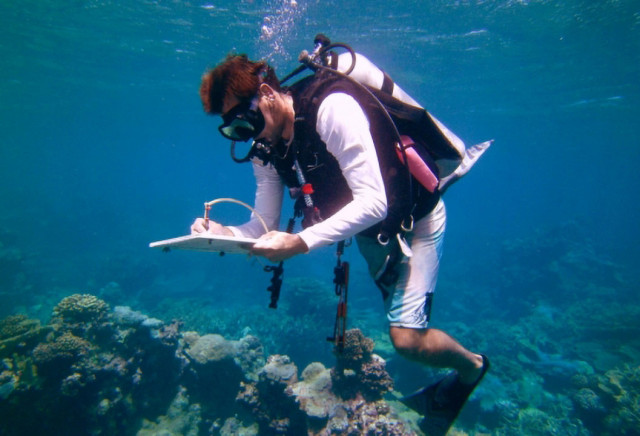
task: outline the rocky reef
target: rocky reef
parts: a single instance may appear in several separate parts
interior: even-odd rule
[[[3,435],[37,434],[42,435],[218,435],[336,435],[405,435],[413,433],[394,413],[382,396],[393,387],[383,360],[372,353],[373,343],[357,330],[348,331],[345,353],[337,354],[336,367],[328,369],[319,362],[308,365],[300,374],[294,362],[286,355],[266,356],[258,337],[246,335],[238,340],[229,340],[220,335],[183,331],[180,322],[165,323],[124,306],[112,307],[92,294],[75,294],[65,298],[55,306],[50,323],[45,326],[24,316],[15,315],[0,321],[0,418]]]

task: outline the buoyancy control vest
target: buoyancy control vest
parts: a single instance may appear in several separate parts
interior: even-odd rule
[[[313,188],[313,201],[322,219],[331,216],[351,200],[352,196],[337,161],[326,149],[315,129],[318,108],[325,97],[334,92],[344,92],[355,98],[367,116],[387,194],[388,210],[386,220],[364,232],[373,236],[377,233],[387,237],[399,232],[403,224],[407,227],[431,211],[440,197],[451,184],[466,174],[493,141],[488,141],[469,147],[436,118],[421,106],[386,74],[364,56],[349,49],[350,53],[338,55],[328,50],[326,67],[314,66],[315,62],[302,62],[315,71],[314,75],[305,78],[286,88],[293,95],[296,118],[292,153],[287,153],[284,158],[266,159],[272,163],[287,186],[295,190],[300,188],[300,179],[294,168],[296,158],[308,186]],[[296,205],[297,214],[305,209],[303,198],[298,198]],[[312,225],[318,214],[302,221],[304,227]],[[286,80],[301,70],[288,75]],[[334,45],[348,47],[342,43]]]
[[[440,196],[439,192],[430,193],[418,183],[413,183],[407,168],[396,156],[396,145],[398,141],[396,130],[380,105],[360,86],[344,78],[326,71],[319,71],[286,88],[293,98],[295,115],[294,132],[294,139],[289,152],[284,158],[272,159],[271,163],[287,186],[291,188],[301,188],[300,181],[295,168],[296,159],[306,182],[311,188],[314,206],[319,213],[319,219],[327,219],[353,199],[352,194],[335,158],[328,150],[316,131],[317,114],[319,107],[326,97],[333,93],[344,93],[353,97],[358,103],[367,117],[378,160],[387,198],[387,217],[381,222],[364,231],[366,235],[389,237],[399,232],[403,223],[406,228],[412,219],[418,219],[430,212],[437,203]],[[296,208],[298,214],[306,208],[302,197],[297,199]],[[304,228],[315,223],[306,216],[303,222]]]

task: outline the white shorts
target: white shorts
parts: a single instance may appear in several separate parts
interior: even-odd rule
[[[413,253],[411,257],[403,256],[394,268],[399,278],[391,285],[384,288],[389,293],[384,301],[387,316],[391,326],[408,328],[423,329],[428,326],[433,296],[436,285],[446,225],[446,211],[444,203],[441,199],[432,212],[415,223],[413,231],[406,234],[406,239]],[[370,273],[374,276],[378,272],[386,254],[381,250],[377,249],[374,244],[380,245],[373,238],[358,237],[358,242],[360,250],[369,266]]]

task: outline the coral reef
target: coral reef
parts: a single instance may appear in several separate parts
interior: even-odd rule
[[[30,319],[26,315],[20,314],[10,316],[0,321],[0,340],[4,340],[16,337],[20,337],[27,333],[31,332],[38,329],[40,325],[39,321]]]
[[[579,398],[581,406],[587,419],[595,417],[602,417],[603,426],[599,430],[599,434],[614,435],[636,435],[640,427],[640,365],[626,366],[608,371],[597,378],[597,384],[589,394],[585,401],[584,394]],[[592,422],[592,426],[599,424]]]
[[[198,403],[202,405],[203,411],[211,422],[233,414],[235,405],[231,400],[235,399],[241,382],[245,380],[244,374],[240,362],[239,349],[235,342],[228,341],[220,335],[210,334],[202,336],[191,334],[188,339],[188,343],[184,351],[189,363],[188,370],[183,382],[187,388],[191,397]]]
[[[287,278],[285,283],[287,287],[283,292],[277,310],[265,310],[268,301],[254,298],[243,300],[243,310],[239,311],[234,307],[237,302],[224,304],[219,301],[206,298],[176,298],[166,297],[153,308],[153,315],[163,319],[180,319],[188,330],[194,330],[201,334],[214,333],[230,339],[237,339],[248,334],[259,337],[266,354],[286,354],[303,367],[315,360],[329,361],[333,358],[330,347],[318,347],[317,343],[323,343],[334,322],[336,299],[332,287],[319,280]],[[325,330],[317,326],[327,326]]]
[[[200,294],[154,293],[148,290],[144,301],[132,270],[129,283],[122,287],[107,276],[97,294],[76,294],[59,302],[50,322],[44,323],[63,290],[43,291],[31,306],[18,297],[13,308],[41,317],[39,321],[18,314],[0,321],[0,431],[1,435],[44,434],[134,434],[245,435],[414,434],[409,422],[419,418],[391,399],[391,373],[397,390],[408,393],[442,375],[436,372],[397,358],[377,313],[372,312],[369,293],[358,299],[354,286],[350,319],[376,340],[377,346],[360,331],[349,330],[342,354],[322,345],[335,316],[335,298],[329,285],[312,280],[288,280],[278,311],[266,310],[266,298],[235,305],[239,295],[213,286]],[[550,231],[532,231],[531,236],[497,243],[476,266],[449,258],[443,265],[439,284],[447,298],[437,298],[431,325],[447,330],[469,349],[488,354],[494,367],[466,404],[451,434],[541,435],[545,434],[590,435],[636,435],[640,426],[640,331],[637,286],[627,281],[620,267],[609,261],[569,224]],[[0,291],[12,292],[27,281],[19,271],[9,277],[13,284]],[[18,270],[24,267],[24,254],[4,252]],[[130,304],[143,312],[124,306],[110,306],[106,304]],[[483,304],[469,304],[481,295]]]
[[[333,434],[358,435],[364,434],[409,435],[414,432],[393,413],[389,405],[383,400],[369,401],[364,398],[364,393],[369,392],[370,387],[366,385],[358,385],[363,391],[356,390],[357,379],[353,380],[352,397],[347,399],[342,398],[334,392],[332,370],[317,362],[308,365],[302,373],[302,380],[298,380],[296,367],[287,356],[272,355],[259,375],[259,382],[244,384],[238,399],[257,421],[260,430],[259,434],[292,434],[328,435]]]
[[[46,335],[51,329],[48,327],[42,327],[39,320],[30,319],[25,315],[20,314],[10,316],[0,321],[0,358],[10,356],[13,352],[28,348],[34,345]]]
[[[165,331],[169,326],[161,325],[154,329],[144,326],[144,321],[137,326],[121,325],[114,321],[105,302],[90,295],[74,295],[64,299],[56,306],[48,334],[4,359],[4,369],[0,378],[4,383],[4,398],[0,408],[4,434],[127,434],[144,417],[157,415],[158,411],[167,409],[167,403],[175,396],[182,363],[177,353],[179,346],[177,339],[168,341]],[[24,411],[28,403],[31,413],[25,417]]]
[[[535,408],[530,407],[521,410],[518,415],[516,423],[518,423],[516,429],[510,428],[504,434],[540,436],[557,434],[578,436],[582,435],[586,436],[588,433],[582,430],[579,422],[573,422],[569,419],[556,417],[546,412]]]
[[[155,436],[160,434],[164,436],[198,436],[201,422],[201,413],[199,404],[190,404],[187,391],[184,387],[179,387],[177,394],[169,406],[166,415],[159,416],[155,421],[143,420],[142,428],[137,432],[137,436]]]
[[[374,345],[373,341],[369,338],[365,337],[359,329],[352,329],[345,332],[344,341],[344,349],[336,352],[338,362],[337,364],[340,369],[350,369],[355,371],[359,370],[362,365],[370,360]]]
[[[525,237],[503,241],[498,252],[488,250],[477,265],[465,264],[442,270],[438,286],[447,290],[447,301],[442,301],[432,320],[470,349],[484,352],[492,358],[493,369],[468,402],[455,425],[471,434],[481,432],[496,434],[636,434],[630,428],[638,423],[632,404],[640,389],[633,385],[630,369],[622,364],[640,360],[640,314],[635,289],[625,276],[625,271],[596,249],[575,223],[566,223],[554,229],[534,229]],[[623,380],[625,395],[617,397],[601,389],[617,390],[609,377],[613,374],[615,380]],[[481,294],[484,298],[481,305],[466,304]],[[464,270],[474,269],[466,280]]]
[[[51,342],[41,343],[35,347],[32,354],[34,361],[40,372],[49,374],[50,376],[52,372],[62,372],[69,369],[72,364],[75,363],[88,354],[92,347],[89,342],[68,332],[66,332]]]
[[[384,394],[393,389],[393,381],[385,369],[385,363],[382,358],[372,353],[374,346],[374,342],[363,335],[359,329],[352,329],[345,332],[344,347],[341,351],[336,350],[337,366],[331,370],[331,374],[334,391],[341,397],[346,399],[352,398],[360,392],[368,401],[375,401],[381,399]]]
[[[292,362],[288,356],[278,355],[273,355],[268,358],[266,365],[260,371],[258,375],[258,381],[253,383],[242,383],[242,389],[237,398],[238,400],[257,422],[261,434],[303,434],[307,431],[304,414],[296,404],[295,399],[287,393],[298,380],[296,365]]]
[[[414,432],[394,414],[388,404],[379,398],[375,400],[365,400],[366,395],[371,393],[371,384],[367,381],[360,385],[362,392],[346,400],[337,395],[333,388],[333,370],[326,369],[321,363],[311,363],[302,373],[303,380],[291,386],[290,392],[295,396],[301,408],[305,413],[310,433],[319,435],[340,434],[352,435],[367,434],[408,435]]]
[[[106,315],[109,309],[107,303],[95,296],[90,294],[74,294],[65,298],[58,303],[53,310],[54,318],[59,318],[60,321],[66,323],[79,323],[98,322]]]
[[[296,364],[287,355],[271,355],[266,360],[260,339],[249,334],[237,340],[229,340],[218,334],[201,334],[191,331],[182,331],[180,322],[166,323],[123,306],[110,307],[102,300],[90,294],[75,294],[65,298],[55,306],[51,324],[45,327],[23,316],[13,316],[0,322],[0,339],[29,338],[19,347],[6,348],[0,374],[0,414],[3,435],[50,434],[96,435],[100,434],[229,435],[368,434],[404,435],[413,433],[393,412],[381,395],[391,388],[383,361],[372,354],[373,342],[357,331],[350,331],[346,353],[336,360],[343,371],[351,371],[357,376],[349,380],[349,399],[336,394],[334,372],[320,363],[309,364],[299,379]]]

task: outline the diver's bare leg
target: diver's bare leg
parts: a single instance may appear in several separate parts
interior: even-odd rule
[[[407,359],[433,367],[444,368],[453,368],[458,372],[460,381],[466,384],[471,384],[475,382],[482,372],[483,360],[481,355],[470,352],[449,335],[443,331],[431,328],[425,329],[416,329],[396,327],[390,327],[390,336],[397,352]]]

